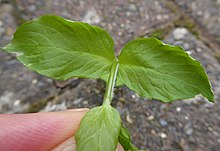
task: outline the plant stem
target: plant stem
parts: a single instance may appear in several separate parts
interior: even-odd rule
[[[108,80],[106,86],[106,90],[103,102],[103,105],[110,105],[113,98],[114,89],[117,75],[118,69],[119,64],[117,60],[115,60],[112,64]]]

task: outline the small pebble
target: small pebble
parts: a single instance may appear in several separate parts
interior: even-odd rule
[[[161,133],[160,136],[163,140],[164,139],[168,137],[167,136],[165,133]]]
[[[32,80],[32,84],[36,84],[38,81],[39,80],[36,79]]]
[[[191,123],[187,123],[184,128],[184,132],[188,135],[192,135],[193,134],[193,130],[192,125]]]
[[[83,101],[83,103],[82,101],[83,105],[87,105],[88,103],[88,101]]]
[[[184,43],[183,45],[184,49],[188,50],[190,47],[188,43]]]
[[[80,103],[83,99],[84,98],[79,98],[73,101],[74,106],[75,105]]]
[[[201,48],[197,48],[196,50],[197,52],[201,52],[203,50]]]
[[[193,131],[193,129],[191,128],[187,128],[189,129],[185,129],[187,130],[185,131],[187,135],[192,135]]]
[[[176,110],[177,112],[181,112],[181,108],[179,107],[177,107]]]
[[[174,34],[174,38],[178,40],[182,39],[186,36],[187,32],[188,32],[186,28],[176,28],[173,33]]]
[[[157,15],[156,18],[158,20],[162,20],[162,15]]]
[[[189,117],[187,116],[183,117],[187,120],[189,120]]]
[[[130,96],[133,98],[137,97],[133,94]]]
[[[35,9],[37,9],[35,5],[31,5],[26,9],[30,12],[33,12],[37,10]]]
[[[155,130],[151,130],[151,134],[155,135],[156,133],[156,131]]]
[[[126,117],[126,121],[131,124],[133,123],[132,119],[131,119],[130,115],[127,115]]]
[[[83,21],[91,24],[97,24],[101,22],[101,18],[100,17],[97,13],[95,9],[90,9],[92,10],[88,10],[85,15]]]
[[[123,35],[121,34],[123,33],[119,31],[117,34],[119,36]]]
[[[212,131],[213,135],[219,137],[219,133],[216,131]]]
[[[44,86],[44,83],[40,81],[38,83],[37,81],[37,86],[40,87]]]
[[[183,124],[180,122],[178,122],[179,127],[183,127]]]
[[[159,121],[161,126],[167,126],[168,123],[166,123],[168,122],[163,119],[160,119]]]
[[[154,118],[154,117],[155,116],[151,115],[146,119],[151,120],[155,119]]]
[[[128,9],[131,11],[135,11],[136,10],[136,6],[134,4],[130,4],[132,5],[129,5]]]
[[[131,12],[126,12],[126,16],[129,17],[131,16]]]
[[[15,101],[14,101],[13,105],[16,106],[18,106],[21,102],[21,100],[17,100]]]
[[[208,127],[209,132],[210,131],[212,131],[214,130],[210,127]]]

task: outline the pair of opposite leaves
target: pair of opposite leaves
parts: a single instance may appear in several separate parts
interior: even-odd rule
[[[128,43],[122,48],[120,56],[117,59],[114,54],[114,41],[106,31],[98,27],[89,25],[85,23],[69,21],[57,16],[47,15],[26,23],[18,28],[11,43],[5,49],[9,52],[13,52],[18,53],[17,58],[30,69],[47,76],[60,80],[65,80],[73,77],[92,78],[100,78],[107,81],[112,63],[118,60],[119,66],[117,80],[117,85],[125,85],[143,97],[152,98],[168,102],[179,99],[185,99],[194,97],[196,95],[201,94],[210,101],[214,101],[213,93],[206,74],[199,62],[193,59],[179,47],[164,44],[160,41],[154,38],[139,38]]]
[[[60,80],[65,80],[73,77],[92,78],[100,78],[107,81],[111,72],[117,72],[117,85],[126,85],[141,96],[160,100],[164,102],[169,102],[174,100],[191,98],[196,95],[201,94],[213,103],[214,95],[211,89],[210,83],[204,70],[199,62],[193,59],[180,47],[163,44],[162,42],[154,38],[139,38],[128,43],[122,48],[121,53],[117,59],[114,54],[114,42],[110,35],[104,30],[98,27],[89,25],[85,23],[69,21],[57,16],[50,15],[46,15],[26,23],[18,28],[11,43],[5,47],[5,51],[17,53],[17,59],[29,68],[43,75]],[[84,119],[77,134],[77,143],[78,150],[88,150],[97,148],[97,150],[114,150],[117,144],[118,139],[127,150],[137,150],[130,142],[130,135],[122,128],[120,116],[111,106],[107,107],[98,107],[93,109]],[[111,68],[116,62],[118,65],[118,69],[112,71]],[[95,142],[100,142],[95,146],[90,146],[97,143]],[[92,127],[88,132],[88,126]]]

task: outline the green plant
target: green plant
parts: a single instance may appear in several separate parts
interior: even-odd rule
[[[214,102],[214,95],[211,89],[210,83],[204,70],[199,62],[191,58],[181,47],[164,44],[155,38],[140,38],[129,42],[122,48],[121,53],[117,59],[114,54],[114,41],[106,31],[98,27],[90,25],[85,23],[69,21],[57,16],[50,15],[46,15],[28,22],[20,26],[15,33],[12,41],[3,50],[17,54],[17,59],[21,62],[28,68],[48,77],[60,80],[66,80],[73,77],[103,79],[106,83],[106,92],[104,97],[102,106],[96,107],[90,110],[84,117],[81,122],[80,127],[75,137],[78,151],[86,151],[90,150],[97,151],[114,151],[119,141],[126,151],[135,151],[139,150],[131,143],[130,133],[122,126],[121,118],[117,110],[111,107],[111,103],[115,86],[125,85],[138,94],[143,97],[153,98],[165,102],[170,102],[179,99],[185,99],[193,97],[200,94],[207,98],[209,101]]]

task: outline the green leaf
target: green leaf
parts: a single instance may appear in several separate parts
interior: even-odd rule
[[[41,74],[60,80],[65,80],[74,77],[96,78],[100,78],[107,81],[110,68],[112,63],[115,59],[114,52],[114,44],[113,40],[108,33],[104,30],[98,27],[90,25],[86,23],[70,21],[60,17],[51,15],[46,15],[39,18],[26,23],[20,26],[15,33],[12,42],[4,49],[9,52],[13,52],[18,54],[17,59],[31,69]]]
[[[141,38],[132,41],[125,45],[119,57],[119,66],[118,77],[119,83],[122,83],[126,85],[132,90],[136,91],[140,96],[161,100],[165,102],[169,102],[174,100],[191,98],[199,94],[201,94],[205,97],[212,102],[214,101],[214,95],[211,89],[211,85],[203,68],[199,62],[191,58],[181,47],[168,45],[164,44],[160,41],[155,38]]]
[[[77,151],[113,151],[116,149],[118,142],[118,138],[120,131],[121,125],[121,121],[120,116],[117,110],[113,108],[109,105],[105,105],[105,106],[96,107],[92,109],[88,112],[86,114],[82,120],[80,124],[80,127],[75,136],[77,145]]]
[[[122,126],[120,131],[119,138],[119,142],[123,147],[125,151],[140,151],[137,147],[132,144],[131,137],[129,132],[126,128]]]

